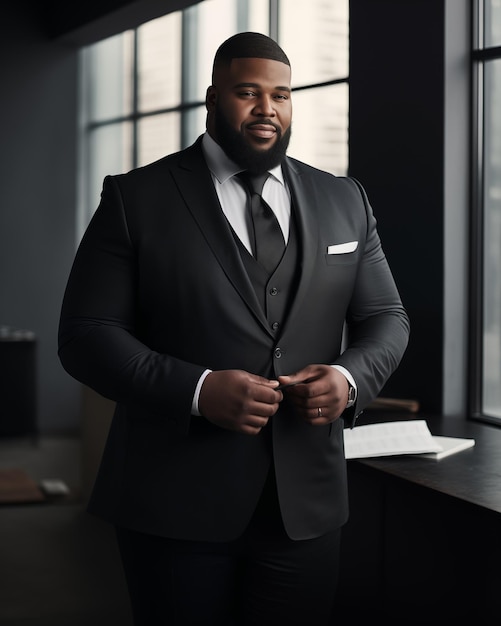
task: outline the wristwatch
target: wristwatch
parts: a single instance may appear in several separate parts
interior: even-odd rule
[[[349,386],[348,395],[348,401],[346,405],[346,409],[354,405],[356,401],[357,393],[356,389],[348,380],[348,388]]]

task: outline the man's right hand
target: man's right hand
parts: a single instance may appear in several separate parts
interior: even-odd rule
[[[275,414],[283,397],[282,392],[276,390],[279,383],[275,380],[271,380],[240,370],[223,370],[210,372],[204,380],[200,393],[198,404],[201,415],[217,426],[245,434],[257,435],[268,422],[269,418]]]

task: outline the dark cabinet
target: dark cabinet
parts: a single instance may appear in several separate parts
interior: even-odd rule
[[[14,329],[9,327],[0,327],[0,437],[13,437],[36,436],[37,432],[37,381],[36,358],[36,338],[32,331]]]

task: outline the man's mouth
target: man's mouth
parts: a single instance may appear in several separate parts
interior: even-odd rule
[[[269,139],[273,138],[276,134],[277,130],[275,126],[270,124],[254,123],[247,126],[247,131],[255,137],[261,139]]]

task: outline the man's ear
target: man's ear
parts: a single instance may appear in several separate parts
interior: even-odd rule
[[[207,88],[206,97],[206,107],[209,112],[213,110],[215,106],[217,99],[217,93],[216,88],[212,85]]]

